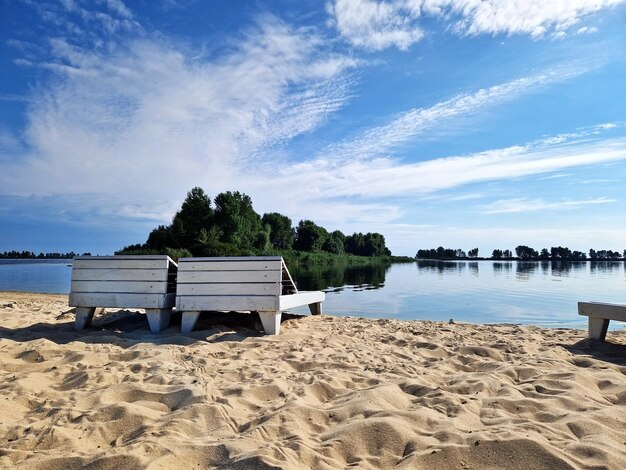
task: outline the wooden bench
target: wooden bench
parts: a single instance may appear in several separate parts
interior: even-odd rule
[[[80,330],[90,325],[96,308],[145,308],[151,332],[157,333],[169,326],[171,312],[175,302],[177,264],[167,256],[140,256],[78,256],[73,259],[69,305],[76,308],[75,330]]]
[[[177,282],[176,309],[182,312],[181,331],[186,332],[193,331],[201,311],[253,311],[258,312],[266,334],[280,334],[281,311],[299,306],[308,305],[312,314],[321,314],[325,294],[319,291],[299,292],[288,270],[282,257],[217,257],[213,258],[180,258]]]
[[[626,305],[621,305],[604,303],[582,302],[578,302],[578,311],[579,315],[583,315],[588,317],[589,327],[589,338],[593,339],[602,340],[606,338],[607,331],[610,320],[614,320],[626,322]]]

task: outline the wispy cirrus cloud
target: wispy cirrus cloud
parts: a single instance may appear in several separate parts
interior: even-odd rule
[[[542,0],[477,1],[469,0],[391,0],[385,1],[363,0],[335,0],[327,3],[327,9],[334,25],[342,36],[353,45],[371,50],[380,50],[390,47],[396,47],[404,51],[425,36],[425,19],[434,18],[446,23],[452,31],[464,36],[473,36],[481,34],[529,35],[535,38],[550,36],[558,38],[566,34],[586,16],[624,3],[624,0],[579,0],[546,2]],[[598,31],[596,26],[583,26],[575,30],[576,35]]]
[[[589,206],[614,203],[616,200],[608,198],[603,197],[597,198],[578,200],[547,201],[542,198],[515,198],[495,201],[479,208],[479,212],[483,214],[498,214],[509,213],[532,212],[540,211],[544,212],[549,211],[574,210]]]
[[[626,138],[611,138],[594,141],[568,142],[557,145],[531,144],[491,150],[468,155],[437,158],[421,162],[407,163],[392,157],[357,160],[343,160],[339,165],[332,159],[322,158],[288,168],[279,173],[283,185],[295,185],[301,176],[316,182],[314,189],[300,188],[300,192],[312,197],[320,194],[329,197],[400,197],[425,195],[474,183],[504,180],[551,173],[573,168],[626,160]]]
[[[327,154],[334,162],[349,160],[383,157],[427,131],[432,134],[443,128],[454,118],[465,115],[476,115],[488,107],[493,107],[557,83],[563,82],[585,73],[593,68],[595,64],[577,65],[573,66],[561,66],[536,75],[521,78],[479,90],[472,93],[461,94],[426,108],[415,108],[402,113],[391,119],[387,124],[369,129],[361,134],[329,147],[321,152],[320,158]],[[574,135],[564,135],[557,138],[566,139]]]

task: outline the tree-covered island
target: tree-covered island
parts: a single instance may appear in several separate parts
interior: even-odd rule
[[[145,243],[126,246],[115,254],[167,254],[176,259],[181,257],[279,255],[293,261],[320,262],[334,261],[361,262],[373,259],[386,259],[392,261],[406,261],[408,258],[392,257],[391,252],[386,246],[385,237],[379,233],[355,233],[347,236],[338,230],[330,231],[310,220],[302,220],[293,228],[291,218],[276,212],[260,215],[254,210],[250,196],[237,191],[220,193],[212,201],[202,188],[196,186],[190,191],[169,225],[160,225],[151,231]]]

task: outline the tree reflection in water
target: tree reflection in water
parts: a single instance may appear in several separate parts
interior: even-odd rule
[[[377,289],[384,286],[386,274],[390,268],[391,263],[382,261],[364,265],[294,265],[290,266],[290,271],[297,285],[299,290],[319,290],[340,291],[346,288],[350,288],[354,290],[364,290]]]

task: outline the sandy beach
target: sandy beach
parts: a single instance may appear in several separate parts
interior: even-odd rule
[[[252,314],[203,315],[194,333],[180,334],[180,316],[173,315],[172,326],[159,335],[151,335],[143,313],[113,310],[98,311],[90,329],[73,332],[74,315],[67,305],[67,296],[0,292],[0,468],[42,469],[281,468],[532,469],[590,468],[626,469],[626,331],[610,332],[605,345],[587,342],[586,331],[502,325],[480,325],[332,317],[287,317],[278,336],[263,336]]]

